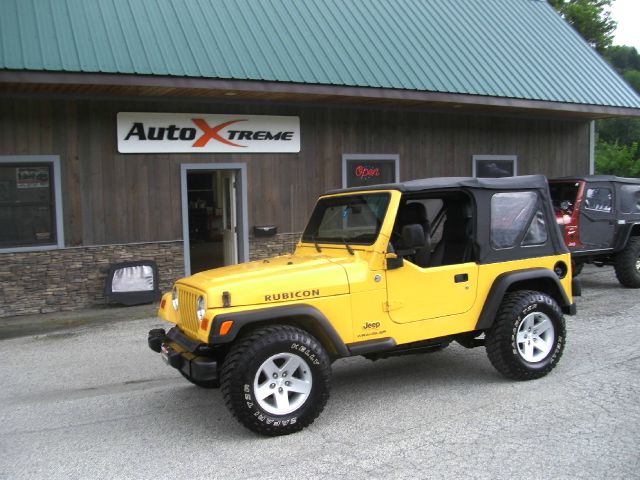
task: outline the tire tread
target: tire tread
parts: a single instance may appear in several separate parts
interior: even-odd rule
[[[296,327],[288,325],[275,325],[254,330],[241,339],[230,351],[223,364],[221,378],[221,389],[225,403],[228,409],[237,420],[251,430],[264,435],[273,436],[293,433],[303,429],[312,423],[322,411],[329,397],[329,387],[331,376],[331,363],[328,355],[320,343],[310,334]],[[300,342],[320,353],[322,357],[318,366],[327,388],[323,389],[317,401],[314,412],[304,421],[299,421],[292,425],[274,427],[260,421],[244,407],[245,400],[237,394],[242,384],[237,373],[241,370],[243,363],[262,349],[275,341]]]
[[[564,343],[566,338],[566,330],[563,315],[557,303],[549,296],[540,292],[528,290],[507,293],[499,309],[493,327],[485,334],[486,340],[485,347],[489,360],[496,369],[507,378],[519,380],[530,380],[542,377],[551,371],[558,362],[563,352]],[[533,370],[516,361],[512,349],[511,339],[513,324],[513,315],[520,311],[529,303],[534,302],[543,302],[553,309],[560,321],[560,331],[556,331],[556,336],[562,344],[558,352],[554,352],[555,359],[543,368]]]
[[[621,252],[616,255],[614,266],[616,276],[620,284],[628,288],[640,288],[640,274],[636,269],[635,264],[640,254],[640,237],[630,237],[626,246]]]

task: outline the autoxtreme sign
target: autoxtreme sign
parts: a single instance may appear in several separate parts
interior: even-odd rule
[[[118,112],[117,118],[118,150],[121,153],[273,153],[296,153],[300,151],[300,122],[297,116],[274,116],[193,114]]]

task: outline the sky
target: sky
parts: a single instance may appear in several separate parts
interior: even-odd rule
[[[614,40],[614,45],[625,45],[634,46],[640,53],[640,0],[614,0],[612,5],[611,12],[613,19],[618,22]]]

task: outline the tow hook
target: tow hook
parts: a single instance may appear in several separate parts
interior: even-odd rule
[[[148,334],[148,344],[151,349],[156,352],[160,354],[162,345],[166,338],[166,331],[163,329],[151,329]]]

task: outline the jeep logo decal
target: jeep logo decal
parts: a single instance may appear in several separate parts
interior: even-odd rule
[[[363,327],[363,329],[377,329],[381,326],[380,322],[376,322],[370,323],[372,322],[366,322]]]

